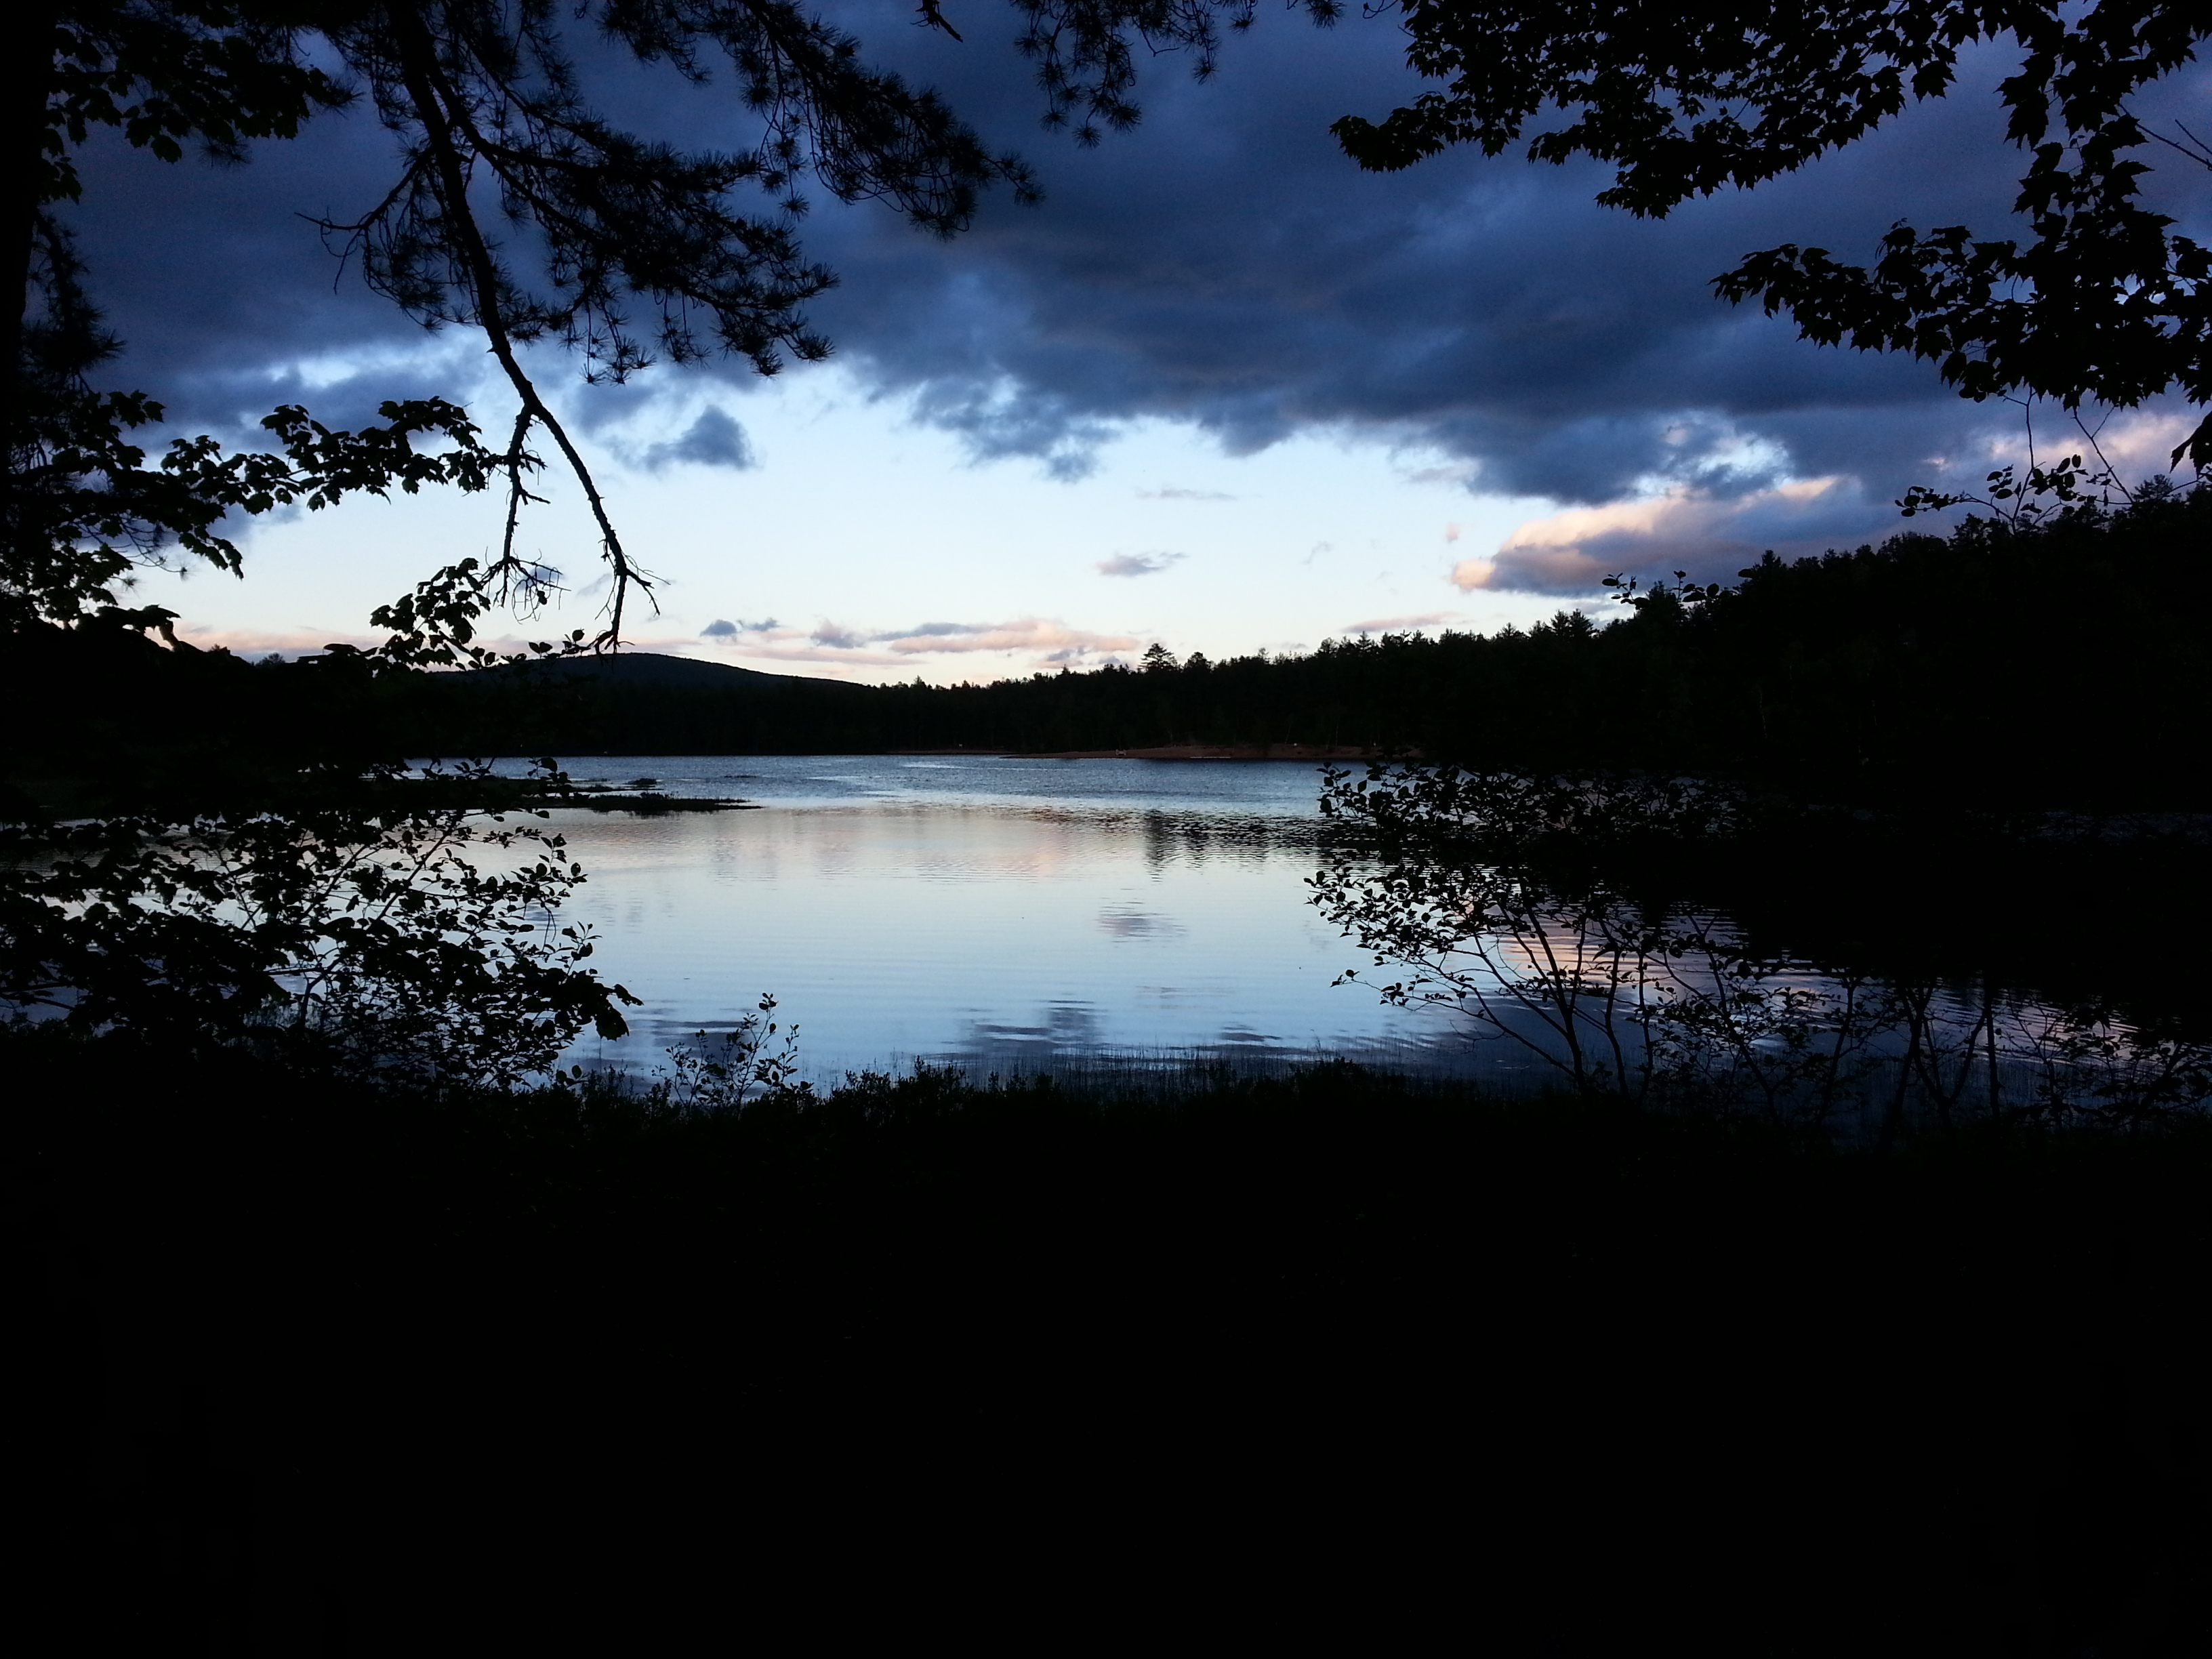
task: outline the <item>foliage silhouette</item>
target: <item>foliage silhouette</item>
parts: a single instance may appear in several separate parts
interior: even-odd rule
[[[1826,249],[1788,245],[1752,254],[1713,283],[1722,297],[1789,313],[1808,340],[1920,356],[1969,398],[2027,394],[2129,408],[2172,388],[2197,407],[2212,399],[2212,253],[2138,199],[2146,148],[2156,142],[2191,168],[2212,168],[2212,152],[2185,125],[2166,134],[2140,122],[2128,105],[2142,90],[2184,70],[2212,27],[2199,6],[2172,0],[1989,5],[1976,0],[1854,0],[1809,8],[1757,3],[1680,14],[1585,0],[1401,0],[1412,69],[1447,83],[1376,122],[1347,116],[1334,127],[1346,150],[1367,168],[1395,171],[1460,143],[1499,155],[1549,109],[1573,118],[1530,139],[1528,157],[1560,165],[1582,154],[1618,167],[1599,202],[1651,217],[1727,186],[1750,188],[1867,136],[1914,102],[1949,94],[1963,49],[2009,36],[2021,52],[2019,70],[1999,86],[2008,142],[2031,156],[2013,210],[2027,217],[2029,239],[1978,239],[1964,225],[1920,230],[1899,221],[1871,268],[1838,262]],[[2172,463],[2212,464],[2212,416],[2174,449]]]
[[[184,1054],[235,1045],[280,1054],[295,1063],[374,1074],[507,1088],[544,1069],[587,1024],[611,1039],[627,1030],[618,1006],[636,1000],[580,965],[593,951],[587,930],[558,922],[558,907],[586,877],[557,834],[474,807],[465,791],[484,780],[463,773],[388,790],[382,803],[325,800],[283,812],[207,815],[183,823],[143,816],[0,828],[0,1007],[15,1018],[57,1017],[73,1026],[160,1036]]]
[[[572,18],[549,0],[352,0],[303,7],[251,0],[37,0],[0,88],[10,167],[0,216],[9,294],[75,265],[56,207],[82,195],[71,149],[103,125],[166,161],[192,148],[240,160],[248,139],[293,137],[315,113],[364,99],[398,143],[398,175],[356,218],[318,222],[325,239],[369,284],[422,324],[482,330],[519,405],[506,446],[471,463],[495,466],[507,495],[503,546],[490,567],[501,598],[542,599],[547,576],[515,552],[516,525],[538,461],[529,442],[543,431],[585,495],[612,580],[599,646],[619,642],[632,593],[652,594],[652,579],[627,550],[585,457],[521,361],[522,348],[549,340],[581,355],[587,380],[622,380],[658,360],[683,364],[719,349],[747,358],[760,374],[828,354],[802,309],[836,279],[799,246],[809,178],[841,201],[881,200],[933,235],[965,229],[985,189],[1003,184],[1021,201],[1038,199],[1029,170],[1016,156],[992,153],[935,94],[866,64],[854,36],[787,0],[595,0]],[[1156,51],[1189,46],[1200,75],[1212,67],[1218,7],[1194,0],[1024,0],[1019,49],[1036,60],[1050,125],[1080,110],[1079,140],[1135,120],[1133,38]],[[587,21],[606,50],[702,88],[723,73],[757,136],[743,151],[689,150],[641,137],[608,121],[587,97],[588,69],[563,32]],[[24,383],[0,386],[0,420],[12,447],[39,447]],[[9,374],[41,322],[13,312],[0,365]],[[487,212],[494,205],[520,236],[495,234]],[[921,21],[958,37],[933,7]],[[1250,21],[1248,4],[1228,9],[1235,27]]]
[[[740,1111],[757,1097],[768,1102],[812,1095],[812,1084],[800,1076],[797,1025],[784,1026],[770,1018],[778,1005],[772,994],[763,994],[756,1014],[748,1014],[719,1034],[700,1030],[690,1042],[667,1050],[673,1073],[659,1089],[659,1097],[680,1111],[712,1112]],[[781,1030],[782,1041],[778,1046],[769,1045]]]
[[[223,521],[293,504],[319,511],[356,492],[488,488],[497,466],[462,410],[437,398],[383,404],[384,425],[338,432],[288,405],[263,422],[282,450],[227,455],[208,437],[175,439],[155,466],[130,434],[163,418],[151,398],[93,392],[84,375],[114,349],[83,294],[66,237],[42,216],[35,276],[45,306],[23,336],[9,401],[0,612],[11,678],[31,708],[61,700],[62,717],[13,734],[0,824],[0,1012],[167,1035],[190,1054],[237,1042],[382,1074],[424,1072],[509,1085],[542,1069],[586,1023],[617,1034],[624,993],[582,967],[590,941],[550,917],[582,872],[560,858],[557,836],[476,821],[487,798],[514,793],[477,772],[403,787],[389,747],[301,722],[218,726],[200,744],[176,742],[179,719],[165,694],[218,692],[202,714],[227,713],[204,656],[176,640],[173,611],[120,602],[133,568],[183,553],[235,574],[241,560]],[[372,619],[393,631],[382,651],[332,662],[323,702],[354,701],[380,675],[492,657],[469,641],[489,579],[466,561]],[[40,758],[71,750],[76,803],[34,793]],[[539,853],[504,874],[480,872],[468,851],[510,859],[528,842]],[[222,758],[179,794],[177,781],[210,749]],[[121,666],[127,672],[95,697],[71,696]],[[145,775],[133,764],[150,742],[165,757]],[[109,815],[58,822],[73,803]]]
[[[524,368],[521,349],[547,339],[580,353],[592,380],[727,349],[763,372],[827,352],[799,308],[835,279],[798,246],[807,175],[841,199],[881,198],[933,234],[956,234],[994,183],[1036,198],[1022,163],[992,153],[933,94],[866,65],[852,37],[793,5],[623,0],[588,13],[609,46],[700,85],[722,59],[760,133],[746,154],[687,152],[621,131],[590,106],[559,9],[544,0],[270,5],[258,0],[36,0],[0,75],[0,277],[10,296],[0,349],[0,616],[14,678],[61,717],[10,737],[6,782],[4,1000],[17,1011],[49,1004],[78,1020],[265,1043],[281,1007],[292,1031],[379,1070],[409,1062],[510,1082],[544,1065],[583,1022],[617,1030],[621,994],[579,965],[590,945],[573,933],[523,942],[580,875],[544,858],[517,875],[482,875],[463,849],[514,852],[516,835],[393,787],[413,671],[495,664],[476,633],[494,605],[534,610],[559,577],[515,551],[542,432],[582,488],[613,578],[600,647],[619,642],[631,593],[652,584],[625,549],[583,456]],[[120,348],[103,326],[64,216],[83,190],[74,153],[100,127],[171,163],[193,149],[228,161],[365,95],[400,151],[396,181],[356,218],[320,223],[332,247],[417,321],[482,329],[519,403],[505,446],[488,449],[465,410],[439,398],[384,404],[382,425],[340,432],[288,405],[263,422],[276,448],[227,456],[211,437],[174,438],[156,462],[136,436],[166,416],[146,395],[96,390],[89,377]],[[287,676],[280,708],[178,641],[172,611],[125,603],[133,568],[192,558],[237,574],[233,518],[436,483],[507,495],[499,556],[446,566],[370,619],[389,635],[373,653],[333,647],[303,686]],[[1084,104],[1115,125],[1133,119],[1128,27],[1212,47],[1211,11],[1079,0],[1029,9],[1024,50],[1037,58],[1054,120]],[[150,629],[171,647],[160,659],[125,642]],[[521,240],[487,228],[490,198]],[[57,823],[54,814],[89,807],[110,817]],[[581,629],[535,654],[583,649]],[[477,775],[477,805],[501,791]]]
[[[1729,909],[1670,890],[1648,866],[1691,846],[1741,848],[1758,804],[1712,781],[1644,775],[1488,774],[1376,763],[1362,776],[1333,768],[1323,781],[1322,811],[1351,832],[1330,848],[1312,883],[1314,904],[1378,967],[1399,975],[1373,988],[1388,1003],[1455,1009],[1480,1034],[1518,1050],[1583,1097],[1754,1114],[1814,1136],[1873,1132],[1886,1144],[1923,1116],[1948,1126],[1961,1114],[2118,1122],[2212,1107],[2212,1042],[2131,1024],[2102,1006],[2060,1007],[1999,988],[1986,962],[1975,986],[1930,977],[1875,976],[1854,965],[1754,945]]]

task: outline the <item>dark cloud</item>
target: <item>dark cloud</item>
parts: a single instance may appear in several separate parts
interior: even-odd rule
[[[2017,410],[1961,404],[1922,364],[1806,346],[1786,324],[1715,301],[1707,283],[1750,250],[1794,240],[1863,257],[1893,218],[2000,229],[2021,167],[1987,88],[2007,70],[2002,50],[1971,54],[1958,96],[1910,112],[1891,132],[1759,191],[1694,204],[1656,223],[1594,206],[1605,170],[1453,154],[1389,178],[1358,173],[1326,132],[1339,114],[1381,114],[1414,90],[1394,27],[1353,17],[1326,34],[1281,16],[1231,42],[1214,83],[1195,87],[1174,56],[1151,64],[1142,126],[1087,152],[1038,131],[1031,71],[980,18],[965,46],[855,7],[849,20],[878,58],[940,87],[996,143],[1018,146],[1039,163],[1048,200],[1033,211],[993,199],[971,234],[938,243],[876,206],[818,205],[806,228],[811,250],[845,277],[815,314],[863,380],[989,457],[1030,456],[1059,476],[1079,477],[1125,422],[1149,417],[1192,422],[1237,453],[1319,427],[1451,457],[1441,473],[1465,487],[1597,506],[1664,488],[1711,511],[1674,514],[1675,530],[1749,545],[1778,514],[1784,529],[1857,539],[1896,526],[1889,501],[1909,483],[1977,472]],[[480,341],[459,331],[431,342],[339,268],[301,215],[349,217],[375,200],[392,173],[390,137],[363,111],[319,119],[297,143],[261,145],[250,168],[167,167],[105,140],[88,156],[84,237],[100,295],[132,345],[125,371],[190,421],[234,427],[287,400],[341,422],[365,417],[381,396],[472,392],[483,378]],[[610,82],[613,112],[700,143],[724,141],[745,118],[723,88],[694,96],[666,77],[624,68]],[[646,465],[750,464],[746,434],[714,409],[640,454]],[[634,387],[580,394],[581,423],[603,428],[697,382],[656,370]],[[1561,543],[1500,550],[1496,579],[1552,583]],[[1817,512],[1775,490],[1786,481],[1832,477]],[[1650,531],[1614,526],[1609,553],[1658,555]]]
[[[380,398],[470,392],[479,377],[483,343],[457,332],[432,338],[366,288],[326,250],[307,216],[342,217],[373,204],[391,176],[391,138],[361,111],[316,118],[298,141],[255,145],[250,166],[216,168],[192,161],[167,165],[103,132],[83,151],[84,207],[70,215],[88,264],[94,296],[128,347],[115,374],[162,397],[173,420],[220,428],[250,424],[277,403],[304,402],[332,424],[354,425],[372,418]]]
[[[701,413],[678,438],[646,447],[638,457],[638,463],[647,471],[659,471],[673,464],[683,463],[745,470],[757,465],[745,430],[736,420],[720,409],[711,408]]]
[[[1786,324],[1722,306],[1707,283],[1747,251],[1789,240],[1867,250],[1899,214],[1994,226],[2002,218],[2020,158],[2002,144],[1994,102],[1972,94],[1912,112],[1895,132],[1759,191],[1692,204],[1665,222],[1641,222],[1592,204],[1605,172],[1455,154],[1389,178],[1361,174],[1337,150],[1326,126],[1348,110],[1382,112],[1412,89],[1395,30],[1350,21],[1327,36],[1272,24],[1231,45],[1218,80],[1200,88],[1164,75],[1152,84],[1146,125],[1089,153],[1045,155],[1046,205],[1032,213],[998,206],[971,238],[940,247],[864,215],[841,218],[831,231],[848,284],[820,307],[823,320],[881,386],[911,392],[923,417],[963,434],[980,455],[1031,454],[1066,472],[1115,422],[1146,415],[1197,422],[1231,451],[1251,451],[1317,424],[1437,447],[1468,459],[1471,487],[1589,502],[1617,499],[1655,477],[1723,492],[1756,492],[1847,451],[1851,469],[1892,482],[1992,416],[1953,398],[1923,365],[1807,347]],[[1990,80],[2000,65],[1987,53],[1967,79]]]

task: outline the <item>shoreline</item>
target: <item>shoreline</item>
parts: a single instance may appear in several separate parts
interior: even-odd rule
[[[906,757],[954,757],[1063,760],[1131,759],[1157,761],[1368,761],[1385,758],[1385,751],[1370,746],[1288,744],[1183,744],[1126,748],[1048,751],[1012,751],[1000,749],[965,747],[888,750],[880,753]],[[1420,759],[1418,751],[1407,751],[1404,758]]]

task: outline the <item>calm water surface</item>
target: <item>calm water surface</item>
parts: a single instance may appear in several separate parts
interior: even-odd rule
[[[979,1068],[1033,1069],[1096,1056],[1214,1053],[1293,1059],[1327,1051],[1457,1069],[1467,1054],[1466,1033],[1436,1015],[1384,1009],[1365,988],[1329,983],[1361,957],[1304,902],[1317,828],[1318,769],[1308,764],[1033,761],[998,757],[586,757],[564,763],[576,779],[623,784],[647,777],[671,796],[742,796],[759,810],[651,817],[568,811],[555,816],[591,876],[570,908],[601,936],[595,965],[646,1000],[623,1042],[583,1044],[575,1058],[649,1070],[670,1042],[735,1020],[769,990],[799,1026],[808,1075],[831,1081],[847,1070],[947,1059]]]

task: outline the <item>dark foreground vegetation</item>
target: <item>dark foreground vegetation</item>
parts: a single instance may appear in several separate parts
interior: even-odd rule
[[[108,1535],[161,1569],[104,1603],[223,1607],[241,1635],[319,1601],[332,1630],[368,1629],[396,1607],[338,1590],[453,1551],[568,1560],[580,1513],[647,1532],[665,1565],[690,1559],[669,1516],[700,1510],[814,1556],[957,1559],[957,1598],[1058,1571],[1126,1577],[1127,1602],[1258,1571],[1272,1616],[1321,1617],[1353,1581],[1413,1584],[1483,1651],[2166,1655],[2203,1650],[2212,1601],[2201,1342],[2212,1141],[2194,1121],[2127,1133],[1929,1132],[1882,1155],[1838,1153],[1759,1127],[1553,1098],[1511,1103],[1333,1065],[1285,1077],[1112,1077],[1081,1088],[919,1073],[711,1110],[583,1079],[518,1094],[397,1090],[45,1030],[8,1038],[13,1153],[34,1296],[29,1332],[53,1538]],[[1379,1632],[1419,1604],[1358,1593],[1352,1613]],[[720,1559],[722,1583],[767,1571],[765,1542]]]
[[[310,758],[332,767],[391,755],[798,753],[965,747],[988,752],[1109,750],[1182,743],[1356,745],[1489,768],[1643,768],[1760,777],[1810,799],[2163,810],[2212,806],[2212,772],[2193,762],[2212,720],[2212,647],[2193,607],[2212,537],[2212,490],[2197,489],[2017,528],[1975,520],[1947,538],[1921,535],[1796,562],[1766,559],[1730,586],[1638,592],[1610,627],[1570,611],[1530,630],[1332,641],[1309,655],[1071,672],[983,685],[863,687],[654,658],[581,659],[457,674],[380,672],[358,655],[253,665],[218,654],[165,651],[121,629],[34,629],[9,653],[10,696],[55,715],[10,734],[9,777],[19,795],[94,802],[122,795],[231,789],[252,769]]]

